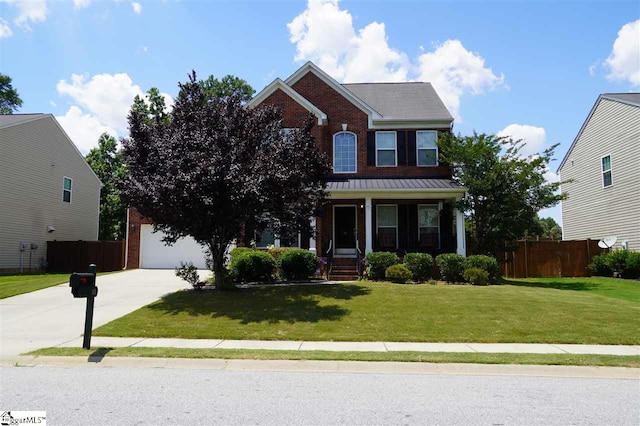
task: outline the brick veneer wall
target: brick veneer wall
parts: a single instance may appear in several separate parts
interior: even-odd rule
[[[141,225],[146,224],[150,224],[152,223],[150,219],[143,216],[134,208],[128,208],[128,223],[127,248],[127,260],[126,269],[136,269],[140,267],[140,237]]]

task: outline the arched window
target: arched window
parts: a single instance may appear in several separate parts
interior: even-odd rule
[[[333,156],[334,173],[354,173],[357,171],[356,166],[357,162],[356,158],[357,146],[356,134],[349,132],[339,132],[334,135]]]

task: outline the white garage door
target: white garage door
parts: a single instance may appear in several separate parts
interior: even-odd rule
[[[172,269],[179,265],[180,261],[187,262],[191,262],[200,269],[206,269],[204,250],[203,247],[190,238],[185,238],[181,239],[171,246],[166,246],[162,240],[163,234],[162,232],[153,233],[153,229],[152,225],[141,225],[140,246],[140,267],[151,269]]]

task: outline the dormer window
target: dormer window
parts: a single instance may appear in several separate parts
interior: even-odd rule
[[[357,170],[357,154],[356,156],[357,148],[357,139],[355,134],[350,132],[339,132],[334,135],[333,154],[334,173],[355,173]]]
[[[436,140],[437,142],[437,131],[416,131],[417,166],[438,166],[438,150]]]
[[[376,166],[390,166],[394,167],[397,166],[397,140],[395,131],[378,131],[376,134]]]

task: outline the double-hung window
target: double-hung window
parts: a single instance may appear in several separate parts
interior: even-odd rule
[[[63,198],[62,196],[63,202],[71,203],[72,188],[72,179],[64,176],[63,181]]]
[[[376,134],[376,166],[397,166],[397,146],[396,131],[378,131]]]
[[[435,248],[439,247],[439,205],[418,205],[418,234],[419,242],[422,247],[426,247]]]
[[[437,131],[416,131],[416,138],[417,160],[417,166],[434,166],[438,165],[438,150],[436,140],[437,142]]]
[[[391,249],[395,250],[397,247],[397,205],[377,205],[376,224],[377,224],[378,244],[381,249]]]
[[[602,173],[602,177],[603,187],[607,187],[612,186],[612,174],[611,157],[612,156],[608,155],[604,157],[603,156],[601,161]]]
[[[334,135],[333,157],[334,159],[334,173],[354,173],[357,171],[356,160],[357,145],[356,134],[349,132],[341,132]]]

